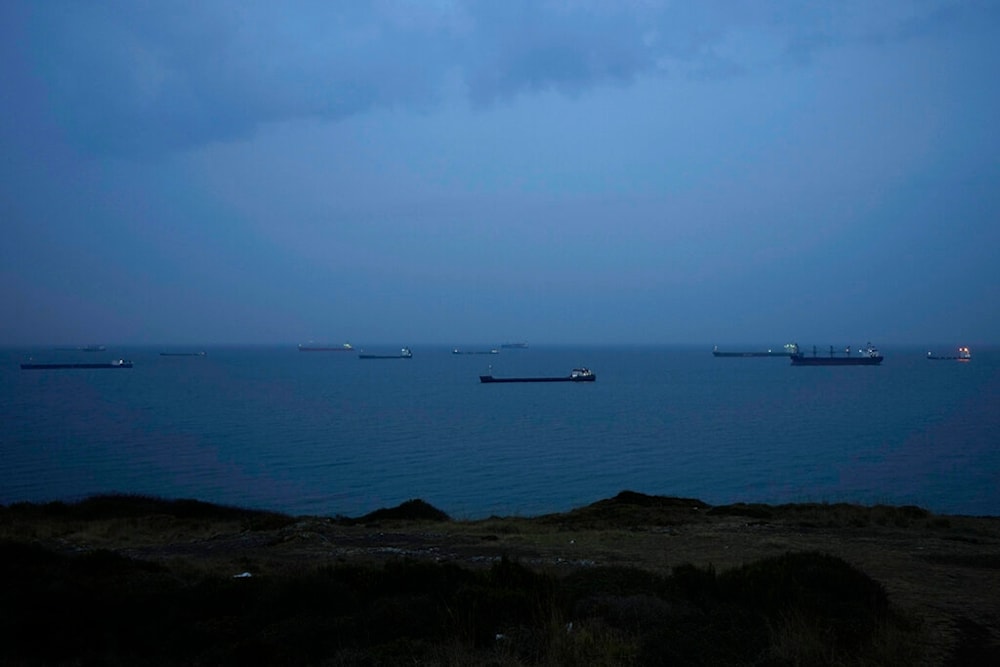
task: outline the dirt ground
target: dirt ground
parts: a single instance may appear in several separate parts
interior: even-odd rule
[[[187,519],[161,514],[137,517],[42,522],[8,512],[0,526],[0,538],[32,541],[63,551],[110,549],[130,557],[208,569],[221,575],[265,576],[275,572],[343,562],[368,562],[403,558],[453,562],[472,567],[485,567],[504,557],[557,574],[600,565],[628,565],[665,574],[680,564],[713,565],[717,572],[785,552],[816,551],[839,556],[883,584],[894,607],[922,626],[928,665],[1000,664],[1000,518],[931,515],[917,508],[870,508],[840,505],[742,506],[711,507],[697,501],[624,494],[568,513],[538,517],[512,517],[465,521],[394,518],[391,514],[348,521],[342,518],[297,517],[272,527],[248,527],[246,521]]]

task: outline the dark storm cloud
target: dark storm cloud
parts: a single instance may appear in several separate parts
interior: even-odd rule
[[[28,3],[9,10],[27,45],[27,65],[40,85],[24,94],[43,94],[71,143],[87,154],[143,156],[250,137],[262,124],[309,118],[337,120],[376,109],[400,107],[419,108],[434,104],[446,88],[457,86],[478,106],[500,103],[521,93],[548,90],[577,95],[597,85],[624,85],[644,75],[722,78],[741,75],[752,66],[724,48],[730,31],[747,26],[764,29],[790,55],[799,59],[834,40],[822,17],[810,16],[795,4],[758,9],[756,3],[686,3],[678,6],[655,3],[522,2],[418,3],[376,2],[192,2]]]
[[[301,5],[242,3],[147,3],[125,2],[95,6],[76,3],[39,5],[26,10],[33,62],[63,126],[83,151],[100,154],[147,154],[248,137],[260,124],[309,117],[339,119],[377,107],[423,103],[433,92],[428,72],[437,71],[436,45],[421,32],[384,19],[357,3],[320,3]],[[435,37],[446,40],[448,35],[438,32]]]
[[[0,3],[0,169],[0,307],[0,341],[273,341],[314,337],[427,340],[456,336],[487,341],[499,331],[536,340],[642,341],[870,337],[878,342],[935,340],[996,341],[998,280],[992,250],[997,243],[996,27],[1000,17],[991,3],[934,1],[804,3],[799,1],[401,0],[91,2],[8,0]],[[581,328],[580,312],[600,315]]]
[[[475,6],[476,48],[466,73],[470,96],[478,103],[489,103],[521,92],[554,88],[564,92],[576,93],[596,83],[628,81],[638,74],[655,68],[655,51],[644,43],[643,13],[622,10],[582,12],[556,8],[532,2],[484,3]]]

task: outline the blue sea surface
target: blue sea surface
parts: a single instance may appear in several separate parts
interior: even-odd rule
[[[457,518],[539,514],[573,509],[628,489],[645,493],[697,498],[712,504],[739,502],[838,502],[915,504],[943,514],[1000,515],[1000,349],[974,349],[971,363],[926,360],[926,348],[883,348],[886,359],[880,367],[793,367],[783,358],[714,358],[705,346],[596,347],[538,346],[491,355],[454,355],[443,346],[413,346],[412,360],[360,360],[356,353],[303,353],[289,347],[209,347],[205,356],[160,356],[161,348],[107,348],[106,352],[11,349],[0,351],[0,503],[76,500],[95,493],[124,492],[270,509],[296,514],[356,516],[419,497]],[[495,375],[566,375],[573,367],[588,366],[598,375],[596,383],[479,384],[489,365]],[[132,359],[133,369],[27,371],[18,366],[30,356],[39,361]]]

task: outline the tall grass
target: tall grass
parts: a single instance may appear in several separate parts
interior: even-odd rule
[[[51,664],[191,664],[401,664],[731,664],[896,664],[911,644],[899,640],[913,630],[894,619],[881,586],[844,562],[821,554],[789,554],[717,574],[710,568],[683,566],[666,577],[631,568],[585,568],[563,578],[538,572],[506,558],[486,570],[470,570],[456,565],[402,560],[378,565],[328,565],[275,577],[183,579],[171,568],[125,558],[107,550],[68,556],[34,546],[0,542],[0,568],[6,588],[0,608],[0,662]]]
[[[212,664],[379,665],[383,664],[498,665],[897,665],[919,661],[919,627],[893,611],[882,585],[845,561],[823,553],[789,553],[718,572],[711,566],[680,565],[665,574],[623,566],[580,567],[559,576],[504,557],[487,569],[405,558],[381,563],[305,562],[246,578],[234,578],[181,557],[162,564],[129,558],[106,548],[67,553],[43,546],[23,528],[9,531],[13,514],[38,520],[17,523],[39,531],[88,531],[95,537],[123,537],[131,530],[167,530],[175,520],[210,531],[234,525],[245,531],[285,528],[296,521],[284,515],[185,501],[113,496],[78,503],[0,508],[0,577],[0,664]],[[710,513],[766,519],[775,508],[739,505],[711,508],[695,500],[658,498],[627,492],[567,515],[542,518],[541,526],[621,526],[624,522],[665,525]],[[783,506],[784,514],[802,522],[829,521],[883,525],[926,521],[926,514],[916,509],[799,506]],[[393,510],[379,510],[347,524],[402,520],[447,521],[449,517],[420,501],[411,501]]]

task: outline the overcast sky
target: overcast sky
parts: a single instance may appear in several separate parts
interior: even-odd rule
[[[798,342],[806,344],[998,343],[1000,335],[1000,4],[989,1],[530,1],[456,0],[287,2],[4,0],[0,16],[0,344],[341,342],[370,343],[661,343]]]

